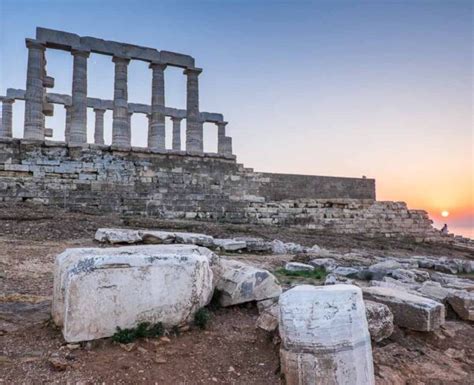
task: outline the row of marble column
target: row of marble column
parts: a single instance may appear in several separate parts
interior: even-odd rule
[[[45,101],[44,57],[45,47],[41,42],[31,39],[25,39],[28,51],[27,80],[25,98],[25,125],[24,138],[44,140],[44,117],[43,113]],[[69,143],[79,145],[87,142],[87,64],[90,51],[72,49],[73,61],[72,101],[67,139]],[[131,135],[128,108],[128,65],[131,58],[114,56],[112,60],[115,66],[114,86],[112,144],[119,146],[130,146]],[[153,62],[149,64],[152,71],[152,87],[151,110],[148,143],[149,147],[153,149],[165,150],[165,116],[164,73],[166,63]],[[199,105],[199,90],[198,79],[201,69],[195,68],[189,68],[184,71],[187,78],[186,151],[203,152],[203,123],[200,118]],[[98,123],[100,127],[100,115]]]
[[[165,149],[165,115],[163,114],[162,123],[160,115],[160,124],[157,125],[152,113],[147,115],[148,121],[148,147],[163,150]],[[3,98],[2,103],[2,119],[0,125],[0,137],[12,137],[13,105],[14,99]],[[226,128],[227,122],[216,122],[218,130],[218,153],[227,154],[232,154],[232,148],[230,139],[226,135]],[[94,143],[104,145],[104,119],[105,109],[94,108],[95,117],[94,136]],[[172,150],[181,150],[181,122],[184,118],[171,117],[172,123]],[[73,119],[72,118],[74,110],[73,106],[65,105],[65,141],[69,143],[73,143],[72,136],[73,129],[72,128]],[[134,113],[128,112],[128,105],[125,119],[127,128],[124,132],[126,142],[131,144],[131,118]],[[163,146],[158,147],[156,143],[162,140]],[[115,107],[114,109],[114,118],[115,116]],[[86,114],[87,112],[87,104],[86,106]]]

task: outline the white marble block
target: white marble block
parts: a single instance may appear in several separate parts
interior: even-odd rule
[[[55,265],[53,303],[52,313],[54,322],[62,328],[64,337],[67,342],[77,342],[112,336],[118,328],[131,328],[141,322],[162,323],[166,327],[182,324],[190,321],[197,310],[209,303],[213,292],[211,262],[215,255],[209,250],[201,247],[189,245],[147,245],[100,249],[92,248],[69,249],[57,256]]]
[[[286,384],[291,385],[327,385],[331,384],[360,385],[374,385],[374,377],[371,344],[362,293],[358,287],[350,285],[315,286],[307,285],[301,285],[289,290],[281,295],[279,301],[280,307],[279,328],[282,341],[280,353],[282,370],[285,376]]]

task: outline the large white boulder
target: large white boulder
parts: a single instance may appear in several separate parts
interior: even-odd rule
[[[420,331],[433,331],[445,323],[445,309],[444,305],[436,301],[404,291],[397,289],[385,287],[368,287],[363,289],[364,294],[364,298],[376,302],[382,303],[388,306],[393,314],[395,324],[410,329]]]
[[[217,266],[214,270],[217,276],[216,283],[216,288],[220,293],[219,301],[222,306],[229,306],[237,304],[277,297],[281,294],[281,288],[275,276],[266,270],[257,268],[234,260],[230,260],[220,259]]]
[[[282,342],[280,353],[282,370],[285,376],[286,384],[291,385],[336,384],[357,385],[369,385],[374,384],[374,379],[371,344],[361,290],[353,285],[316,286],[306,285],[301,285],[289,290],[281,295],[279,300],[280,310],[279,329]]]
[[[190,321],[197,310],[209,303],[213,293],[213,273],[211,267],[216,257],[210,250],[196,246],[182,245],[149,245],[101,249],[89,248],[69,249],[57,256],[55,264],[53,303],[52,315],[55,323],[62,328],[64,337],[67,342],[76,342],[112,336],[116,332],[116,328],[131,328],[141,322],[162,323],[166,327],[182,324]]]

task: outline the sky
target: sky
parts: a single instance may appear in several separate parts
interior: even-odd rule
[[[24,39],[35,35],[38,26],[192,55],[203,70],[200,79],[200,111],[223,112],[238,161],[257,171],[376,178],[377,200],[406,201],[410,208],[427,210],[437,226],[447,223],[451,230],[474,237],[473,45],[473,2],[456,0],[364,1],[236,1],[154,1],[0,0],[0,94],[7,88],[25,88],[27,54]],[[113,99],[113,64],[110,57],[92,54],[88,63],[88,96]],[[68,52],[47,50],[47,72],[57,80],[52,92],[71,94],[72,58]],[[129,67],[129,102],[149,103],[151,98],[151,71],[144,62],[132,61]],[[186,83],[182,70],[168,67],[165,72],[166,106],[185,109]],[[132,145],[144,146],[146,142],[147,121],[143,115],[133,115]],[[56,105],[55,117],[47,118],[47,127],[55,128],[54,139],[63,139],[64,109]],[[14,136],[22,137],[24,104],[18,101],[14,106]],[[217,128],[205,123],[205,151],[216,151]],[[106,142],[111,138],[111,111],[105,116]],[[88,111],[88,137],[92,142],[94,115]],[[446,218],[440,217],[443,210],[451,214]],[[171,122],[167,121],[167,134],[171,132]],[[168,134],[167,145],[172,145]]]

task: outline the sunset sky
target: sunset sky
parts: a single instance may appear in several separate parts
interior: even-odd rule
[[[377,200],[405,200],[411,208],[427,209],[437,225],[447,223],[450,229],[474,236],[474,171],[472,53],[473,6],[471,1],[198,1],[94,1],[0,0],[0,95],[8,88],[25,88],[27,53],[23,39],[35,36],[35,27],[39,26],[190,54],[204,70],[200,78],[201,110],[224,113],[239,162],[260,171],[359,177],[363,175],[377,179]],[[91,55],[89,62],[88,95],[93,97],[113,99],[113,64],[110,57]],[[48,75],[55,77],[56,85],[52,92],[71,93],[72,59],[70,53],[48,50]],[[129,68],[129,102],[149,103],[151,96],[151,72],[143,62],[132,62]],[[185,78],[180,69],[166,69],[166,105],[172,107],[185,108]],[[146,144],[146,117],[138,115],[133,118],[133,145]],[[56,105],[55,117],[47,119],[47,127],[56,128],[54,139],[63,139],[64,109]],[[24,104],[20,101],[14,105],[14,136],[22,136]],[[215,151],[217,130],[212,124],[205,124],[205,150]],[[112,113],[106,113],[106,140],[110,141]],[[94,120],[90,110],[88,123],[91,140]],[[451,214],[441,219],[443,209]]]

